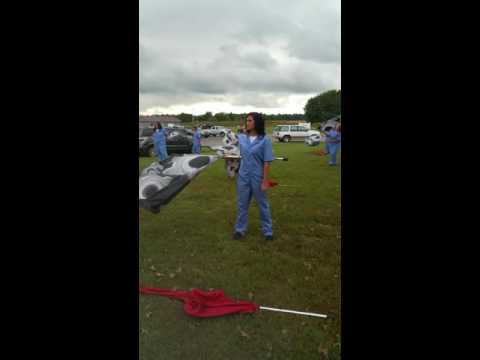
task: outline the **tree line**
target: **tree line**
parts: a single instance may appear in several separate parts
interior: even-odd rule
[[[286,121],[291,120],[306,121],[314,123],[319,122],[323,122],[341,114],[341,90],[329,90],[309,99],[304,108],[304,114],[264,114],[266,121]],[[229,113],[221,112],[214,115],[211,111],[201,115],[194,115],[186,113],[182,113],[178,115],[170,115],[176,117],[184,123],[192,123],[190,122],[201,123],[230,122],[241,122],[245,120],[247,113]]]
[[[207,112],[202,115],[197,115],[193,116],[192,114],[184,113],[175,116],[183,122],[188,123],[193,121],[203,123],[228,122],[241,122],[245,120],[247,113],[225,113],[223,112],[214,114],[213,116],[212,112]],[[305,114],[264,114],[265,120],[270,121],[277,120],[281,121],[294,120],[305,120]]]

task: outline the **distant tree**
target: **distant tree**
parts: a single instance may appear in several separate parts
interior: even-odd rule
[[[224,122],[229,120],[229,116],[226,114],[222,112],[218,113],[216,113],[214,117],[214,120],[220,122]]]
[[[204,123],[206,122],[205,115],[199,115],[194,117],[194,121],[197,123]]]
[[[219,112],[212,116],[212,112],[206,112],[205,114],[201,115],[194,116],[188,113],[182,113],[178,115],[171,115],[178,118],[185,123],[190,123],[193,121],[196,123],[228,122],[239,124],[243,126],[246,119],[247,113],[229,113]],[[307,117],[303,114],[268,114],[264,113],[265,121],[305,121]]]
[[[340,114],[341,112],[341,90],[331,90],[323,93],[315,97],[309,99],[306,104],[304,109],[306,119],[311,122],[322,122],[327,120]]]
[[[176,115],[177,118],[181,120],[181,121],[186,123],[188,122],[192,122],[193,117],[192,114],[184,113],[179,114],[181,115]]]

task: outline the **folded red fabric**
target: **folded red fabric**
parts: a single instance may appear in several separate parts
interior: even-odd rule
[[[269,189],[270,188],[278,185],[278,182],[274,180],[268,180]]]
[[[139,289],[141,294],[158,295],[184,301],[184,311],[190,316],[203,318],[224,316],[225,315],[237,313],[252,313],[258,310],[259,306],[251,302],[245,301],[239,301],[225,297],[223,290],[201,291],[203,290],[193,289],[190,291],[180,291],[157,288],[146,288],[144,287]]]

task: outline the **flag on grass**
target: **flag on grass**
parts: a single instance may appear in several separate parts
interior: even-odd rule
[[[174,299],[180,300],[184,302],[184,310],[188,315],[201,318],[218,317],[230,314],[239,313],[253,313],[259,309],[259,306],[251,302],[245,301],[239,301],[225,297],[223,290],[202,291],[197,289],[193,289],[190,291],[179,291],[166,289],[156,288],[140,287],[140,294],[154,295],[158,295]]]

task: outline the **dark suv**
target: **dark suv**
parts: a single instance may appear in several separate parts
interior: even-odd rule
[[[191,153],[193,144],[191,135],[183,129],[177,129],[163,128],[166,132],[167,136],[167,152],[169,155],[174,154]],[[153,137],[154,129],[149,127],[139,128],[139,156],[148,156],[153,157],[157,156],[155,153],[154,148]]]

